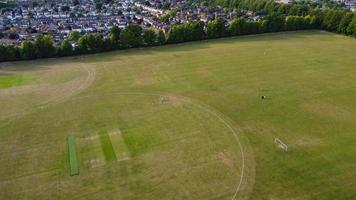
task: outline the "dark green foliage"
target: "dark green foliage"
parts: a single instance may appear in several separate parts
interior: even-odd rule
[[[158,33],[157,38],[157,43],[160,45],[162,45],[166,43],[166,37],[163,31],[160,30]]]
[[[121,41],[125,48],[126,47],[137,47],[141,46],[143,42],[142,33],[142,28],[138,25],[128,25],[122,33],[121,36]]]
[[[285,16],[277,14],[278,13],[274,13],[270,15],[268,15],[265,19],[266,31],[269,32],[275,32],[282,31],[284,30],[285,22]]]
[[[60,48],[60,55],[65,56],[73,55],[73,48],[70,42],[69,43],[69,39],[68,41],[67,39],[63,41]]]
[[[90,34],[80,37],[80,39],[78,41],[78,45],[76,51],[80,53],[94,53],[102,51],[103,49],[104,42],[102,36],[99,34]]]
[[[323,19],[322,26],[325,29],[329,31],[334,31],[334,32],[338,31],[338,28],[343,16],[343,12],[342,11],[328,10],[325,14]]]
[[[3,46],[5,45],[0,45],[0,61],[12,61],[19,60],[21,57],[20,48],[12,45]]]
[[[186,41],[194,41],[201,40],[205,38],[204,23],[202,22],[190,22],[185,25],[185,37]]]
[[[354,36],[356,36],[356,16],[354,16],[353,19],[349,25],[347,29],[347,34]]]
[[[44,35],[46,36],[39,35],[36,39],[35,44],[34,42],[35,47],[35,51],[38,58],[45,58],[52,57],[56,54],[56,50],[52,39],[49,35]]]
[[[246,29],[246,21],[243,19],[234,19],[228,26],[228,28],[227,28],[230,35],[233,36],[239,35],[249,32]]]
[[[81,34],[79,32],[75,31],[71,31],[70,33],[69,31],[68,38],[70,41],[76,41],[77,42],[81,36]]]
[[[354,14],[349,12],[348,13],[344,13],[343,17],[342,18],[338,27],[338,32],[345,34],[347,33],[347,29],[349,25],[352,21]]]
[[[143,36],[143,40],[145,45],[148,46],[152,46],[156,44],[157,36],[155,31],[151,29],[148,29],[144,31]]]
[[[32,59],[36,58],[36,51],[35,47],[33,43],[29,41],[24,41],[21,46],[21,58],[26,60],[28,59]]]
[[[50,36],[38,36],[34,43],[26,42],[22,44],[21,48],[13,46],[0,46],[0,62],[12,60],[42,58],[57,56],[64,56],[76,54],[94,53],[99,52],[125,48],[159,45],[167,43],[177,43],[229,36],[252,34],[290,30],[321,29],[356,36],[356,23],[355,14],[339,8],[335,9],[321,8],[326,3],[318,4],[302,1],[289,4],[279,4],[272,0],[199,0],[202,4],[213,9],[211,5],[219,5],[225,8],[226,12],[231,11],[233,7],[237,12],[242,14],[248,10],[253,12],[257,15],[264,15],[259,21],[252,21],[239,15],[240,17],[232,20],[228,25],[223,19],[217,19],[210,21],[206,24],[200,21],[186,23],[173,25],[169,30],[167,35],[161,30],[157,32],[153,30],[147,30],[143,31],[139,25],[128,25],[122,32],[116,25],[111,29],[109,37],[104,39],[102,35],[96,34],[89,34],[81,36],[81,33],[73,31],[69,33],[68,40],[63,41],[60,48],[56,49]],[[169,13],[161,18],[162,21],[167,21],[169,17],[176,15],[178,9],[174,9]],[[74,52],[69,41],[78,43]],[[102,5],[102,1],[96,0],[97,7]],[[328,6],[336,7],[334,4],[328,4]]]
[[[315,17],[305,16],[306,17],[300,16],[288,16],[286,20],[286,22],[285,26],[286,30],[300,30],[313,28],[315,25]]]
[[[115,48],[119,47],[120,39],[120,35],[121,31],[117,26],[113,26],[110,31],[110,41],[112,44],[114,48]]]
[[[226,32],[225,21],[221,19],[216,19],[211,21],[210,21],[207,26],[207,37],[210,38],[217,38],[222,37],[224,36]]]
[[[167,39],[167,43],[180,43],[185,41],[184,38],[185,30],[185,26],[182,24],[178,24],[180,25],[173,25],[170,30],[169,30]]]

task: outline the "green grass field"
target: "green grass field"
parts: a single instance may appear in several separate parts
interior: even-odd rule
[[[30,82],[31,82],[31,77],[28,77],[21,75],[2,74],[0,74],[0,89],[7,88],[24,85]]]
[[[76,145],[75,137],[71,135],[68,138],[68,149],[70,169],[70,176],[79,175],[78,162],[77,154]]]
[[[356,199],[356,185],[356,39],[319,31],[307,31],[270,34],[198,42],[143,49],[136,49],[77,57],[0,64],[0,74],[9,74],[13,77],[31,77],[29,81],[16,84],[0,75],[0,190],[0,199],[192,199],[266,199],[270,200],[289,199]],[[75,136],[80,176],[70,176],[70,171],[67,139],[70,134]],[[276,137],[288,145],[288,152],[284,151],[273,142]],[[261,96],[267,96],[268,100],[261,100]]]

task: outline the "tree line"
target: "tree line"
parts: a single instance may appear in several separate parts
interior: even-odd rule
[[[110,31],[109,36],[104,38],[102,34],[90,34],[82,35],[77,32],[71,32],[59,47],[55,47],[50,35],[39,35],[34,42],[29,41],[25,41],[19,46],[10,45],[6,46],[0,45],[0,61],[26,60],[31,59],[68,56],[75,55],[101,52],[113,50],[122,49],[177,43],[232,36],[273,32],[313,29],[320,29],[352,36],[356,36],[356,14],[346,10],[340,9],[323,9],[306,4],[280,4],[272,3],[268,0],[240,0],[245,2],[244,6],[248,7],[247,1],[254,6],[251,10],[255,9],[264,11],[266,14],[262,19],[255,21],[242,17],[238,17],[229,23],[221,19],[215,19],[206,23],[199,21],[194,21],[183,24],[173,25],[167,33],[150,29],[143,30],[139,25],[128,25],[123,31],[115,26]],[[250,3],[255,1],[256,4]]]
[[[116,26],[111,29],[109,37],[104,38],[102,34],[86,34],[82,36],[79,32],[70,32],[67,39],[63,40],[59,47],[55,47],[54,43],[50,35],[38,35],[34,41],[24,41],[20,46],[10,45],[0,45],[0,62],[7,61],[26,60],[42,58],[60,57],[85,54],[102,52],[114,50],[148,46],[163,45],[166,41],[166,37],[163,32],[152,29],[143,30],[139,25],[128,25],[123,31]]]

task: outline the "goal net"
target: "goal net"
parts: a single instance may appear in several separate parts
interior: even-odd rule
[[[288,150],[288,145],[283,142],[278,138],[275,138],[274,141],[275,144],[282,149],[287,152]]]

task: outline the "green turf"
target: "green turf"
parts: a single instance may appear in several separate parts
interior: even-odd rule
[[[0,199],[232,199],[241,180],[241,186],[235,199],[305,199],[336,200],[353,199],[356,195],[356,145],[356,94],[355,87],[356,39],[319,31],[304,31],[222,39],[143,49],[136,49],[77,57],[1,64],[0,73],[26,74],[37,79],[23,86],[0,90],[0,146]],[[68,177],[68,158],[67,133],[75,133],[79,160],[80,176]],[[288,145],[288,153],[282,150],[273,142],[276,136]],[[238,140],[243,146],[244,163]],[[162,103],[160,94],[166,97],[167,102]],[[269,100],[261,100],[262,95],[268,96]],[[243,178],[241,170],[244,165]]]
[[[15,75],[1,75],[0,73],[0,89],[3,88],[7,88],[24,85],[31,82],[32,78],[30,76],[22,75],[23,74]]]
[[[68,145],[69,155],[70,171],[70,175],[72,176],[79,175],[78,161],[77,157],[76,144],[75,137],[71,135],[71,136],[68,137]]]
[[[99,137],[100,137],[100,140],[102,148],[106,161],[110,161],[117,160],[115,152],[112,145],[111,140],[109,136],[106,132],[102,133],[101,133]]]
[[[129,154],[126,143],[125,142],[122,136],[120,129],[116,130],[114,130],[110,132],[108,132],[108,134],[110,138],[115,154],[117,158],[117,160],[124,160],[129,158]]]

